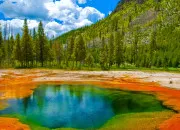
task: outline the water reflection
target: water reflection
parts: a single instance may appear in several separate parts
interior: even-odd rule
[[[31,96],[23,99],[18,99],[8,100],[10,107],[2,111],[0,111],[0,115],[8,114],[9,115],[16,115],[24,117],[25,122],[32,122],[41,126],[52,128],[58,128],[62,127],[63,128],[67,127],[78,128],[97,128],[101,126],[116,114],[133,112],[152,111],[159,111],[165,109],[160,102],[156,100],[153,96],[143,94],[112,90],[104,89],[88,85],[42,85],[37,88]]]
[[[113,108],[112,110],[111,103],[104,95],[96,94],[92,91],[100,92],[100,89],[86,86],[87,87],[81,86],[72,86],[62,85],[60,86],[42,86],[36,89],[33,94],[29,97],[23,99],[11,100],[8,101],[11,106],[5,110],[1,111],[0,110],[0,114],[18,114],[26,116],[28,120],[30,120],[47,127],[52,128],[64,127],[83,128],[92,128],[101,126],[105,122],[114,115]]]

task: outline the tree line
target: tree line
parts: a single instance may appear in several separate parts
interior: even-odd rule
[[[11,34],[8,34],[7,36],[7,25],[4,29],[4,39],[2,34],[2,30],[1,28],[0,35],[0,66],[3,67],[25,67],[23,68],[30,67],[34,67],[38,66],[39,63],[42,67],[44,66],[44,62],[48,60],[50,58],[50,54],[49,53],[51,49],[49,43],[48,44],[48,39],[45,34],[44,31],[42,22],[40,22],[37,31],[34,29],[32,34],[28,27],[27,20],[27,19],[24,20],[24,24],[22,30],[22,35],[21,35],[18,33],[15,37]]]
[[[139,44],[139,37],[138,26],[133,35],[133,39],[131,44],[126,44],[124,40],[125,36],[125,33],[123,28],[119,31],[114,32],[110,34],[108,38],[100,37],[95,40],[91,42],[86,42],[83,37],[83,35],[73,36],[69,37],[65,45],[53,39],[49,40],[45,34],[42,22],[40,22],[37,31],[33,28],[32,34],[28,27],[27,21],[25,18],[24,23],[22,30],[22,35],[17,34],[15,38],[11,34],[7,39],[3,38],[2,31],[0,31],[0,67],[18,67],[22,68],[35,67],[43,67],[68,69],[81,69],[84,67],[89,68],[100,68],[104,70],[108,70],[115,66],[116,68],[123,67],[129,65],[133,65],[137,67],[145,67],[149,68],[153,66],[160,67],[179,67],[179,54],[171,55],[173,57],[168,57],[167,52],[172,49],[170,45],[158,45],[157,41],[157,30],[153,30],[151,34],[150,43],[146,44]],[[175,46],[171,46],[176,50]],[[178,49],[177,51],[170,53],[177,53]]]

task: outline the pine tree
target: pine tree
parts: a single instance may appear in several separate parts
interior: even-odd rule
[[[22,43],[22,59],[25,64],[24,63],[25,67],[29,67],[29,62],[31,61],[32,63],[33,59],[33,50],[31,36],[29,35],[29,31],[27,21],[27,19],[25,19],[24,22],[23,31],[21,43]]]
[[[153,59],[156,49],[156,30],[154,30],[151,35],[150,44],[150,53],[151,57],[150,66],[153,65],[154,62]],[[155,60],[155,59],[154,58],[154,60]]]
[[[44,50],[43,56],[44,62],[51,60],[51,63],[54,59],[54,57],[52,57],[56,54],[53,52],[51,51],[53,50],[51,50],[49,42],[47,37],[44,35],[44,47],[43,52]]]
[[[3,38],[2,34],[1,25],[0,26],[0,47],[2,47],[3,42]]]
[[[44,65],[44,62],[47,57],[44,56],[47,54],[46,49],[47,45],[45,44],[47,44],[46,37],[44,33],[43,25],[41,21],[40,22],[38,28],[38,38],[39,52],[38,51],[39,55],[39,60],[41,63],[41,67],[45,66]]]
[[[56,52],[55,53],[56,60],[58,64],[58,66],[61,66],[61,63],[63,59],[63,48],[62,44],[55,42],[52,47],[54,49],[52,50]]]
[[[109,69],[114,63],[114,37],[112,33],[109,40],[108,49],[109,47],[109,57],[108,55],[109,60],[108,58],[109,64]]]
[[[9,50],[8,51],[9,55],[10,65],[11,63],[13,67],[14,65],[13,52],[13,48],[15,44],[15,41],[13,35],[10,36],[9,45]]]
[[[53,49],[49,47],[51,46],[49,44],[48,49],[49,49],[48,52],[48,59],[45,60],[47,61],[48,60],[50,63],[51,68],[52,66],[52,64],[55,59],[55,53]]]
[[[0,66],[1,66],[3,58],[3,38],[2,34],[1,25],[0,26]]]
[[[8,64],[8,66],[10,66],[12,61],[12,49],[13,51],[12,46],[14,44],[14,40],[13,36],[9,37],[8,36],[7,41],[6,39],[4,46],[5,44],[5,55],[6,57],[5,58]]]
[[[105,40],[103,36],[102,38],[101,48],[100,55],[100,63],[101,67],[103,70],[107,70],[109,68],[108,61],[108,57],[109,55],[108,50],[109,52],[107,44],[106,45]]]
[[[19,32],[16,36],[15,46],[14,47],[14,51],[13,49],[14,55],[13,53],[15,60],[16,60],[20,62],[21,62],[22,65],[22,50],[20,40],[20,36]]]
[[[74,44],[74,39],[75,38],[71,37],[68,42],[67,50],[68,52],[68,60],[72,60],[73,50],[74,50],[74,46],[75,42]]]
[[[89,68],[91,67],[92,69],[94,62],[94,58],[91,53],[88,53],[85,60],[87,65],[88,65],[88,69]]]
[[[138,35],[139,27],[136,27],[135,29],[134,36],[134,40],[132,46],[133,44],[133,51],[132,54],[133,62],[137,67],[138,53],[138,45],[139,39]]]
[[[83,39],[82,35],[80,35],[76,38],[75,42],[75,46],[74,51],[76,59],[76,61],[79,61],[81,66],[82,62],[83,63],[86,57],[86,50],[85,43]]]
[[[120,67],[120,66],[123,62],[123,40],[122,42],[123,38],[123,37],[121,33],[120,32],[116,32],[115,35],[115,61],[117,66]]]
[[[37,33],[35,28],[33,29],[32,38],[33,52],[33,57],[34,55],[33,62],[35,59],[36,65],[36,67],[39,60],[39,51],[40,53],[39,49],[40,51],[39,47]]]

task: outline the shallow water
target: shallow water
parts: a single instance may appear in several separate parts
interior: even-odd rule
[[[88,85],[41,85],[35,89],[34,93],[29,97],[22,99],[12,99],[7,101],[10,105],[9,107],[1,111],[0,112],[0,116],[6,116],[19,118],[23,122],[30,125],[35,126],[41,126],[51,128],[82,128],[80,129],[89,128],[99,128],[115,115],[119,114],[139,112],[156,111],[161,111],[166,109],[154,96],[141,93],[129,92],[99,88],[94,86]]]

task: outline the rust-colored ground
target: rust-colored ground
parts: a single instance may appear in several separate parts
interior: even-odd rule
[[[14,76],[12,73],[11,75],[4,78],[0,79],[0,92],[1,94],[0,99],[4,99],[19,98],[23,98],[28,96],[32,94],[33,93],[33,89],[36,88],[36,85],[33,81],[32,83],[32,78],[35,78],[35,76],[27,76],[29,77],[21,76],[23,77]]]
[[[3,130],[30,130],[30,128],[26,125],[23,124],[18,121],[18,119],[10,118],[1,118],[0,116],[0,129]]]
[[[43,83],[52,84],[50,83],[64,84],[68,83],[77,84],[83,83],[84,84],[91,84],[98,85],[101,87],[116,89],[128,90],[133,91],[137,91],[149,93],[156,95],[159,100],[163,101],[163,104],[171,108],[177,112],[173,117],[161,124],[160,124],[159,128],[162,130],[180,130],[180,91],[178,90],[162,87],[158,84],[153,82],[145,82],[141,80],[137,79],[133,77],[125,76],[117,78],[111,77],[105,77],[101,75],[80,75],[73,73],[69,73],[71,72],[65,74],[64,72],[58,73],[53,73],[50,71],[26,71],[22,73],[18,74],[12,70],[8,72],[4,72],[3,76],[0,77],[0,109],[4,109],[9,105],[5,102],[1,100],[3,99],[20,98],[26,97],[32,94],[33,93],[33,89],[37,87],[38,84]],[[0,128],[3,129],[7,130],[22,129],[29,129],[29,127],[20,123],[17,119],[7,118],[0,118]],[[66,75],[70,80],[67,81],[61,80]],[[51,81],[47,80],[46,81],[46,77],[51,77]],[[42,78],[42,79],[38,81],[37,78]],[[58,76],[59,80],[57,80]],[[76,77],[76,79],[73,78]]]

